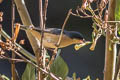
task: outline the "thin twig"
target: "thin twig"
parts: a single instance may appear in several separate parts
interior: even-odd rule
[[[42,0],[39,0],[39,10],[40,22],[40,27],[42,30],[43,24],[43,11],[42,4]]]
[[[39,0],[39,7],[40,21],[40,29],[42,30],[40,34],[41,34],[40,45],[40,50],[38,50],[39,52],[38,51],[36,58],[37,56],[37,60],[38,66],[43,68],[43,65],[46,65],[42,63],[46,61],[43,61],[43,58],[45,55],[46,54],[44,50],[45,50],[43,46],[44,30],[45,28],[45,23],[46,13],[46,9],[44,15],[44,16],[43,18],[43,13],[42,0]],[[39,72],[38,70],[38,80],[43,80],[44,78],[42,72]],[[45,3],[45,5],[46,5],[46,4]],[[41,64],[41,65],[40,66],[40,64]]]
[[[53,54],[51,60],[49,62],[48,67],[53,63],[55,56],[57,52],[57,50],[60,44],[64,30],[64,28],[69,18],[72,11],[72,9],[70,9],[64,22],[62,26],[61,34],[60,34],[57,44],[56,42],[56,47],[54,51],[53,50]]]
[[[60,44],[62,37],[64,29],[65,26],[69,18],[72,11],[72,9],[70,9],[65,20],[63,25],[62,26],[61,34],[60,34],[57,44],[56,42],[56,47],[54,51],[53,52],[51,59],[49,62],[48,66],[47,64],[47,69],[49,69],[49,68],[53,62],[55,58],[57,51],[58,48]]]
[[[53,74],[54,73],[48,72],[44,69],[43,69],[34,63],[27,59],[19,53],[13,49],[11,49],[12,51],[24,60],[29,63],[36,67],[37,69],[43,72],[47,75],[49,75],[55,80],[61,80]]]
[[[103,21],[103,23],[107,22],[108,23],[120,23],[120,21]]]
[[[93,16],[81,16],[80,14],[76,14],[72,12],[71,11],[71,15],[82,18],[91,18]]]
[[[52,65],[53,61],[54,61],[55,57],[56,56],[54,52],[53,53],[48,65],[47,66],[48,71],[49,70],[51,65]]]
[[[39,70],[46,74],[51,76],[52,78],[56,80],[60,80],[60,79],[56,77],[53,73],[49,72],[48,72],[44,69],[40,67],[30,60],[29,60],[18,52],[17,52],[19,49],[12,46],[9,46],[13,48],[9,48],[9,51],[13,51],[14,53],[20,57],[25,61],[33,65]],[[7,45],[5,44],[7,43],[3,42],[4,45]],[[9,45],[13,44],[14,45],[13,43],[9,44]],[[1,58],[3,57],[5,56],[1,56]],[[9,59],[9,58],[8,57],[8,59]]]
[[[14,0],[12,0],[12,37],[14,37],[14,28],[15,16],[15,5]],[[14,61],[11,62],[11,66],[12,78],[13,80],[17,80],[16,79],[15,66],[15,65]],[[13,51],[12,54],[12,58],[15,58],[15,55]],[[14,40],[13,39],[13,41],[14,41]]]
[[[5,59],[10,61],[14,61],[15,63],[18,62],[25,62],[25,61],[21,59],[17,59],[11,58],[1,55],[0,58],[1,59]]]
[[[43,12],[43,23],[44,29],[46,24],[46,20],[47,18],[46,17],[47,13],[48,1],[49,0],[45,0]]]
[[[43,12],[43,39],[44,37],[44,30],[46,26],[46,22],[47,16],[46,18],[48,5],[48,0],[45,0]],[[46,50],[47,49],[43,48],[43,67],[45,70],[46,66],[45,68],[46,64],[46,59],[45,61],[46,57]]]
[[[60,44],[64,30],[64,28],[69,18],[72,11],[72,9],[70,9],[65,20],[63,25],[62,26],[61,35],[60,33],[59,39],[56,45],[58,47]]]

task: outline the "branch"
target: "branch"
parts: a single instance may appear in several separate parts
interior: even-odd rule
[[[10,58],[3,55],[0,55],[0,59],[11,61],[11,62],[14,61],[15,63],[20,62],[26,62],[24,60],[20,59]]]
[[[59,39],[56,45],[57,46],[59,46],[61,41],[64,29],[65,26],[69,18],[72,11],[72,9],[70,9],[65,20],[63,25],[62,26],[61,35],[60,33]]]
[[[12,23],[11,21],[12,25],[12,37],[14,37],[14,28],[15,16],[15,5],[14,0],[12,0]],[[16,80],[16,76],[17,78],[15,71],[15,65],[14,61],[11,62],[11,66],[12,78],[14,80]],[[12,52],[12,58],[15,58],[16,55]],[[13,41],[14,41],[14,40],[13,39]]]
[[[49,62],[48,66],[49,66],[53,63],[56,53],[57,55],[57,50],[59,46],[62,39],[63,34],[64,30],[64,28],[69,18],[72,11],[72,9],[70,9],[68,13],[66,18],[65,19],[64,23],[63,23],[61,32],[57,43],[56,42],[56,47],[54,51],[53,50],[53,54],[51,60]]]
[[[114,78],[115,71],[116,57],[116,53],[117,49],[116,51],[117,47],[116,49],[116,43],[112,43],[111,40],[113,39],[114,35],[117,35],[116,27],[115,24],[113,23],[109,23],[108,26],[108,28],[112,25],[114,25],[113,28],[115,31],[112,31],[112,32],[108,29],[107,28],[106,35],[106,46],[105,55],[105,59],[104,74],[104,80],[113,80]],[[115,12],[116,0],[109,0],[108,14],[109,18],[108,16],[108,21],[114,21],[115,19]],[[111,49],[112,50],[109,49],[110,47]]]
[[[10,42],[7,43],[7,42],[5,43],[6,42],[1,42],[1,48],[3,44],[3,48],[5,45],[5,49],[4,47],[5,51],[6,49],[13,52],[20,57],[25,61],[31,64],[37,68],[39,70],[43,72],[48,75],[49,75],[55,80],[60,80],[60,79],[56,77],[53,73],[49,72],[48,72],[44,69],[40,67],[30,60],[29,60],[25,57],[16,51],[21,49],[17,48],[19,46],[14,46],[16,45]],[[8,42],[9,41],[10,40],[9,38]],[[7,37],[9,37],[8,35]],[[1,35],[2,35],[2,34],[1,33]],[[4,36],[4,35],[3,34],[3,36]]]
[[[17,9],[18,11],[23,24],[24,25],[28,26],[33,25],[28,12],[26,7],[25,4],[24,0],[14,0],[17,7]],[[32,34],[30,30],[26,30],[26,33],[31,45],[34,52],[35,53],[39,47],[39,44],[37,43],[39,43],[37,39],[36,41],[36,39]]]
[[[35,62],[36,62],[36,60],[35,56],[34,56],[23,48],[18,44],[17,43],[13,43],[20,48],[19,49],[20,52],[31,60]],[[9,35],[8,37],[8,34],[5,32],[3,32],[5,31],[1,29],[0,32],[1,35],[6,39],[10,40],[11,39]]]
[[[117,76],[119,75],[118,72],[119,74],[120,64],[120,51],[119,49],[118,55],[116,67],[115,73],[114,80],[117,80]]]

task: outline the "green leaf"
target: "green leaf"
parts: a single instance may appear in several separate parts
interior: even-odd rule
[[[58,56],[53,63],[50,68],[50,71],[55,74],[55,75],[64,79],[67,75],[68,73],[68,68],[67,64],[66,64],[61,56]]]
[[[115,13],[115,19],[116,21],[120,21],[120,0],[116,0],[116,4]],[[118,24],[118,33],[120,36],[120,24]]]
[[[35,67],[32,65],[28,63],[24,72],[22,76],[22,80],[35,80]]]
[[[120,34],[120,29],[118,32],[119,36]]]
[[[50,71],[56,75],[57,76],[62,78],[63,80],[67,77],[68,73],[69,69],[68,71],[68,66],[67,65],[63,59],[60,55],[57,55],[57,56],[54,61],[52,65],[51,63],[50,70]],[[61,52],[59,51],[58,50],[59,53],[58,54]],[[51,80],[53,79],[48,79]]]
[[[115,18],[116,20],[120,20],[120,0],[116,0],[116,5],[115,14]]]

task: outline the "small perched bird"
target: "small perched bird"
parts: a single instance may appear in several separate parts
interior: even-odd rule
[[[61,31],[61,29],[55,28],[46,28],[44,31],[43,46],[46,48],[54,48],[58,47],[59,48],[63,48],[73,44],[81,44],[85,42],[85,40],[82,35],[78,32],[74,31],[68,31],[64,30],[63,33],[61,41],[59,46],[56,46],[56,45],[58,42]],[[39,41],[41,38],[41,30],[42,29],[38,28],[33,27],[35,28],[22,26],[21,25],[20,29],[25,30],[30,30],[30,32],[31,32],[34,37],[35,35],[35,39],[36,37]]]

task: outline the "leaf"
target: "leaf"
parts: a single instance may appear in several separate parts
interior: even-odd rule
[[[116,21],[120,21],[120,0],[116,0],[116,4],[115,13],[115,19]],[[118,33],[120,36],[120,24],[118,24]]]
[[[120,0],[116,0],[116,5],[115,14],[115,18],[116,20],[120,20]]]
[[[28,63],[24,72],[22,76],[22,80],[35,80],[35,67],[32,65]]]
[[[68,71],[68,66],[67,65],[63,59],[60,55],[57,55],[57,56],[54,61],[52,65],[51,63],[50,70],[50,71],[56,75],[56,76],[60,77],[64,80],[65,79],[67,75],[69,70]],[[51,78],[50,80],[52,80]],[[60,51],[59,50],[59,52],[60,52]],[[59,53],[58,52],[58,54],[59,54]]]

